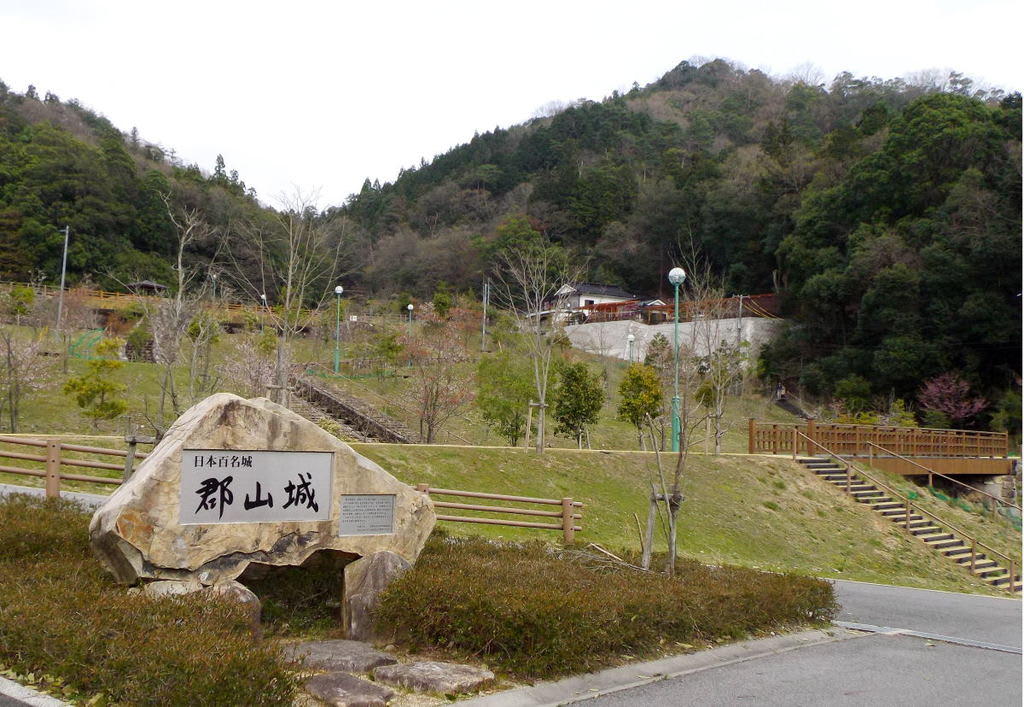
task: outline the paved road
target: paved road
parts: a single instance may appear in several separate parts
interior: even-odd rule
[[[836,589],[842,608],[837,620],[927,632],[1022,648],[1022,605],[1019,599],[988,597],[842,581],[836,581]]]
[[[838,581],[837,593],[843,608],[837,620],[943,636],[963,642],[950,642],[913,635],[886,633],[859,633],[856,637],[714,667],[594,698],[594,707],[632,707],[636,705],[743,704],[796,706],[894,704],[928,707],[938,704],[975,705],[1021,705],[1021,604],[1018,600],[984,597]],[[1002,649],[990,649],[964,645],[977,642],[996,644]]]

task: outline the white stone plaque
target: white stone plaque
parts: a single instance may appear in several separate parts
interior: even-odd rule
[[[341,496],[340,522],[339,531],[339,536],[364,535],[381,535],[394,533],[394,512],[395,496],[387,494],[347,494]]]
[[[182,449],[182,458],[179,524],[184,525],[230,523],[266,523],[286,521],[320,521],[330,519],[333,452],[313,452]]]

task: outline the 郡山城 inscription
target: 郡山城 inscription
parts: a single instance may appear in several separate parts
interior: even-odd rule
[[[223,523],[255,523],[328,520],[330,515],[332,452],[307,452],[182,449],[182,461],[179,523],[183,525]]]

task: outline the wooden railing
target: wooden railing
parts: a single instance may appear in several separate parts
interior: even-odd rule
[[[928,477],[928,486],[933,487],[934,477],[939,477],[952,484],[992,500],[999,504],[1014,508],[1021,512],[1021,506],[1004,500],[996,496],[949,476],[936,471],[928,467],[873,442],[868,442],[869,448],[868,464],[873,466],[874,456],[872,450],[876,449],[885,455],[900,459],[922,470]]]
[[[436,515],[439,521],[474,523],[515,527],[561,530],[566,543],[573,543],[575,532],[582,531],[582,527],[575,522],[582,519],[583,504],[570,498],[556,499],[547,499],[493,494],[433,488],[426,484],[418,484],[416,489],[431,496],[449,496],[551,506],[560,506],[560,510],[554,511],[504,506],[467,504],[433,500],[434,507],[458,510],[553,518],[559,519],[558,523],[511,520],[501,518],[443,515]]]
[[[126,306],[141,299],[147,301],[157,303],[168,298],[155,295],[126,292],[113,292],[88,288],[72,287],[65,289],[65,297],[74,296],[102,304],[109,304],[115,307]],[[263,305],[257,303],[247,304],[233,302],[210,300],[201,304],[204,308],[234,311],[250,311],[256,313],[264,309]],[[60,287],[9,282],[0,282],[0,288],[9,288],[17,286],[32,288],[39,296],[46,297],[59,295]]]
[[[120,485],[131,473],[134,460],[144,458],[147,454],[134,451],[134,447],[128,450],[119,450],[64,443],[57,440],[45,440],[5,436],[0,436],[0,444],[15,445],[37,448],[45,448],[45,454],[36,454],[0,449],[0,459],[30,462],[31,466],[24,467],[0,465],[0,472],[36,477],[45,479],[45,492],[47,497],[59,497],[62,480],[114,485]],[[117,471],[121,471],[123,476],[118,478],[94,476],[62,472],[64,466]],[[124,458],[124,464],[115,464],[107,462],[66,457],[63,452],[72,452]]]
[[[950,532],[960,536],[961,540],[970,545],[971,558],[970,569],[974,572],[979,548],[985,551],[986,556],[995,555],[1004,561],[1009,573],[1008,591],[1014,592],[1017,581],[1017,562],[1011,557],[981,542],[976,537],[943,519],[919,505],[914,503],[912,498],[860,469],[854,470],[848,461],[828,448],[799,431],[795,431],[796,442],[803,440],[808,448],[814,450],[813,454],[823,454],[831,458],[843,466],[846,474],[845,489],[849,494],[854,479],[866,480],[888,493],[894,500],[898,499],[905,506],[906,518],[905,529],[910,532],[910,515],[917,513]],[[794,461],[800,453],[795,447],[802,445],[796,444],[792,452]]]
[[[1009,443],[1007,433],[980,431],[820,423],[809,420],[805,423],[789,424],[762,423],[750,418],[748,434],[749,453],[787,454],[794,451],[814,454],[808,446],[797,441],[797,434],[813,442],[821,443],[838,454],[848,456],[868,456],[870,451],[869,443],[881,445],[899,454],[916,457],[1003,458],[1008,457]]]

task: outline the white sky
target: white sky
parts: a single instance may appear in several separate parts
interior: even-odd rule
[[[597,99],[637,82],[644,86],[686,59],[722,57],[781,77],[808,63],[817,67],[827,83],[840,71],[891,78],[931,69],[957,70],[986,85],[1017,91],[1021,88],[1018,32],[1024,18],[1021,0],[864,0],[855,3],[800,0],[695,2],[516,0],[509,2],[338,0],[333,2],[236,0],[0,0],[0,78],[19,93],[34,83],[41,97],[48,90],[65,99],[76,98],[126,131],[136,126],[142,138],[176,150],[178,157],[211,172],[218,152],[265,203],[292,191],[318,192],[321,207],[340,203],[368,177],[392,182],[401,167],[414,165],[490,129],[524,121],[546,102]]]

